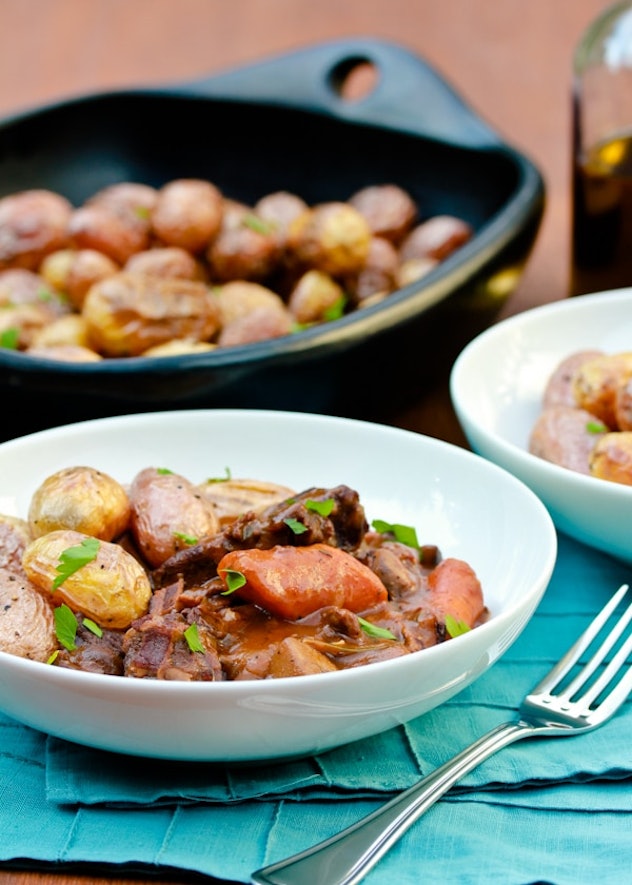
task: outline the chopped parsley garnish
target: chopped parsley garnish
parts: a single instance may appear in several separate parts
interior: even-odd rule
[[[173,536],[183,541],[186,545],[192,546],[198,543],[198,538],[179,531],[173,531]]]
[[[221,573],[224,577],[227,588],[225,591],[222,591],[221,595],[228,595],[234,592],[246,584],[246,578],[242,573],[236,570],[228,569],[224,569]]]
[[[170,475],[174,472],[173,471],[167,468],[157,468],[156,472],[160,475]]]
[[[58,640],[67,650],[72,651],[76,648],[75,642],[78,623],[76,617],[70,608],[66,605],[62,604],[54,610],[55,633]]]
[[[380,627],[358,616],[358,621],[363,631],[368,635],[378,638],[393,640],[397,639],[392,632],[385,628]]]
[[[301,522],[294,518],[290,517],[283,520],[284,522],[291,530],[295,535],[300,535],[308,530],[306,526]]]
[[[305,502],[306,509],[313,511],[322,516],[326,517],[330,515],[334,507],[335,503],[334,499],[329,498],[322,501],[317,501],[309,499]]]
[[[256,232],[265,235],[271,234],[274,230],[274,226],[269,222],[253,214],[249,213],[244,215],[241,222],[243,226],[247,227]]]
[[[331,321],[339,319],[343,316],[347,301],[347,296],[342,295],[329,307],[323,312],[323,317],[325,321]]]
[[[398,524],[392,524],[376,518],[371,524],[377,532],[393,534],[396,540],[404,545],[418,549],[419,545],[415,528],[410,526]]]
[[[52,584],[53,593],[65,580],[84,566],[96,558],[100,547],[100,542],[97,538],[84,538],[79,545],[68,548],[61,553],[59,559],[59,563],[56,568],[57,575]]]
[[[12,350],[17,350],[19,341],[19,329],[15,327],[11,327],[4,330],[0,333],[0,347]]]
[[[225,467],[225,476],[213,477],[207,478],[206,482],[210,484],[212,483],[225,482],[231,480],[232,476],[231,471],[229,467]]]
[[[91,619],[84,617],[82,624],[85,628],[91,632],[99,638],[103,636],[103,632],[100,626],[95,622]]]
[[[608,428],[600,421],[588,421],[586,424],[586,431],[589,433],[598,433],[607,432]]]
[[[197,625],[193,623],[185,630],[183,635],[187,642],[189,648],[192,652],[203,653],[205,649],[200,639]]]
[[[454,638],[455,637],[471,631],[469,625],[463,621],[455,619],[452,615],[446,615],[445,622],[446,631],[450,637]]]

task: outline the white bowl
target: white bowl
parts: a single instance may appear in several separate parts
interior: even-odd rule
[[[541,408],[541,399],[548,377],[562,359],[578,350],[595,349],[610,353],[632,350],[632,289],[621,289],[563,300],[530,310],[501,322],[481,334],[465,347],[453,366],[450,384],[453,405],[466,436],[473,450],[506,469],[527,484],[544,502],[558,528],[570,536],[632,564],[632,487],[586,476],[550,463],[528,452],[528,438]]]
[[[43,478],[60,467],[80,464],[99,467],[124,482],[145,466],[166,466],[196,481],[231,470],[232,475],[271,480],[301,490],[314,485],[331,486],[344,483],[359,491],[369,521],[375,518],[416,526],[420,542],[438,543],[444,554],[465,559],[477,570],[491,615],[490,621],[444,644],[396,659],[333,673],[258,681],[203,683],[154,681],[71,671],[0,653],[0,710],[36,728],[88,746],[138,755],[187,760],[238,761],[286,758],[320,752],[382,731],[423,714],[462,690],[502,655],[522,631],[547,587],[556,557],[556,534],[550,517],[536,496],[512,476],[468,451],[414,433],[359,421],[297,413],[221,410],[194,410],[101,419],[40,432],[0,445],[1,511],[25,515],[31,494]]]

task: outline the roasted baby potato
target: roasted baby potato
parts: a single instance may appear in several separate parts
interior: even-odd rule
[[[37,589],[52,600],[65,603],[75,612],[80,612],[101,626],[114,629],[125,629],[137,618],[146,612],[152,592],[149,579],[143,566],[129,553],[115,543],[97,540],[84,533],[71,530],[57,530],[38,537],[26,547],[23,557],[23,566],[30,581]],[[68,569],[60,574],[64,559],[71,550],[76,565],[77,560],[84,562],[74,571]],[[55,580],[64,577],[59,586],[55,586]]]
[[[223,198],[219,189],[209,181],[194,179],[177,179],[167,183],[159,190],[156,204],[151,214],[151,223],[155,234],[164,245],[179,247],[193,253],[202,252],[219,232],[223,213]]]
[[[585,410],[566,406],[552,406],[542,411],[535,423],[530,436],[528,447],[529,452],[552,463],[583,474],[590,474],[590,461],[593,449],[600,438],[605,435],[608,429],[596,416]]]
[[[34,538],[41,536],[55,530],[68,529],[87,534],[105,541],[110,541],[118,537],[128,528],[131,512],[130,502],[126,491],[121,484],[106,473],[86,466],[75,466],[59,470],[45,479],[32,495],[28,515],[29,528]]]
[[[597,442],[590,457],[590,474],[598,478],[627,485],[632,485],[632,431],[616,431],[603,435]]]
[[[48,255],[41,264],[39,271],[44,280],[58,291],[64,293],[77,310],[81,310],[86,295],[90,287],[96,282],[119,271],[120,267],[112,258],[94,249],[62,249]]]
[[[577,406],[588,411],[599,418],[611,429],[617,429],[615,406],[616,391],[621,382],[632,375],[632,351],[613,354],[605,354],[584,362],[578,367],[573,377],[573,392]]]
[[[53,609],[50,601],[34,587],[26,577],[0,569],[0,650],[15,655],[37,661],[46,662],[57,647]]]
[[[28,522],[24,519],[8,515],[0,515],[0,573],[8,572],[25,577],[25,573],[22,566],[22,556],[25,548],[33,538]]]
[[[328,312],[334,310],[337,305],[343,305],[345,301],[345,294],[343,289],[330,275],[318,270],[308,270],[299,279],[289,296],[288,307],[298,323],[303,324],[322,322],[326,320]]]
[[[582,350],[574,353],[565,358],[556,366],[547,383],[542,399],[543,408],[554,406],[561,406],[577,407],[578,403],[574,392],[574,376],[583,364],[593,359],[603,356],[603,352],[596,350]]]
[[[404,237],[412,228],[417,218],[418,210],[416,204],[408,193],[397,185],[391,184],[369,185],[350,196],[349,203],[361,213],[369,225],[371,232],[374,236],[382,237],[396,244],[400,243]]]
[[[37,268],[46,255],[68,244],[68,227],[72,212],[72,206],[67,199],[59,194],[43,189],[31,189],[3,197],[0,201],[0,269],[11,268],[22,268],[33,270]]]
[[[204,341],[212,338],[219,327],[219,313],[215,297],[203,282],[178,279],[163,279],[144,274],[122,272],[102,280],[91,287],[82,306],[92,347],[99,353],[111,357],[138,356],[149,348],[176,338]]]
[[[316,205],[300,215],[290,223],[288,231],[288,249],[292,252],[299,264],[323,271],[335,277],[359,271],[367,260],[372,233],[368,224],[363,215],[348,203],[333,201]]]
[[[132,510],[130,528],[140,553],[152,567],[157,567],[178,551],[195,544],[203,538],[216,533],[219,528],[219,521],[212,503],[203,496],[194,484],[184,477],[171,471],[149,467],[139,472],[132,481],[129,493]]]
[[[198,490],[205,499],[211,503],[219,521],[220,528],[233,521],[244,513],[251,510],[257,512],[273,504],[278,503],[292,497],[296,494],[293,489],[269,482],[250,479],[230,479],[222,480],[211,479],[197,485]]]

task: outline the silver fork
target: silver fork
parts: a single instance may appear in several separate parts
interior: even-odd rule
[[[610,719],[632,691],[632,632],[625,636],[632,620],[632,603],[628,602],[627,607],[606,633],[604,628],[630,588],[623,584],[569,650],[544,678],[521,702],[518,719],[498,726],[413,786],[372,813],[336,835],[304,851],[254,872],[250,881],[259,885],[356,885],[417,819],[461,778],[498,750],[523,738],[576,735],[594,729]],[[601,644],[582,667],[575,666],[602,634]]]

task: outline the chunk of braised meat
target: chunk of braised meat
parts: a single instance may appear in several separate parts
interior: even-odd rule
[[[55,666],[63,668],[110,675],[122,676],[124,672],[123,631],[103,629],[99,637],[84,625],[82,613],[76,613],[78,624],[75,639],[75,647],[72,651],[65,648],[60,649],[54,662]]]
[[[357,492],[344,484],[330,489],[311,488],[285,501],[271,505],[260,512],[249,511],[230,524],[221,532],[197,545],[184,549],[168,559],[152,573],[153,585],[157,588],[173,582],[181,575],[186,584],[201,584],[215,576],[217,564],[230,551],[252,548],[269,549],[278,545],[305,546],[322,543],[351,552],[359,547],[368,529],[365,512]],[[310,501],[319,502],[334,502],[331,511],[326,517],[308,505]],[[291,526],[303,526],[303,531],[296,533]]]
[[[222,681],[223,673],[217,653],[215,640],[207,626],[200,619],[195,609],[190,609],[184,612],[172,611],[165,614],[149,614],[135,621],[125,634],[123,648],[125,656],[124,675],[129,677],[189,681]],[[197,627],[197,634],[202,650],[194,650],[184,634],[194,623]]]
[[[425,589],[427,585],[426,577],[438,563],[441,554],[436,546],[427,545],[417,550],[390,539],[387,534],[367,533],[361,549],[356,554],[358,559],[366,565],[379,577],[386,588],[391,599],[396,599]]]

